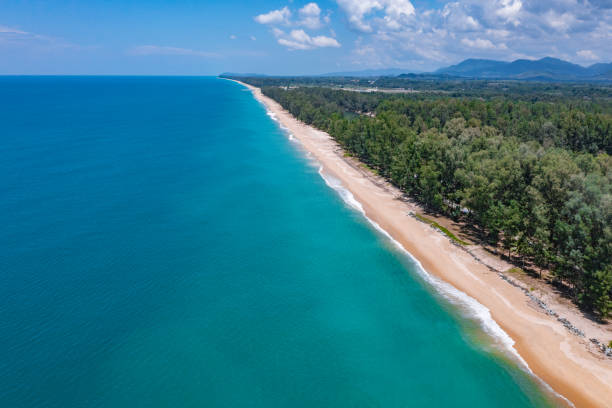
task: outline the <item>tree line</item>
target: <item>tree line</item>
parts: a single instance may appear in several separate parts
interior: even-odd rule
[[[407,74],[393,77],[386,76],[374,77],[269,77],[243,77],[221,76],[227,78],[235,78],[258,87],[270,86],[287,87],[322,87],[338,89],[359,89],[363,90],[374,89],[384,90],[393,89],[401,89],[413,91],[427,98],[431,98],[436,96],[482,98],[488,99],[499,97],[509,98],[516,100],[562,102],[587,100],[597,100],[598,105],[605,105],[609,108],[612,103],[612,84],[608,82],[599,84],[584,82],[529,82],[513,80],[472,79],[426,74]]]
[[[263,93],[274,99],[300,120],[327,132],[348,151],[429,208],[456,219],[464,219],[476,227],[487,242],[550,272],[555,280],[567,286],[578,304],[605,317],[612,309],[612,143],[612,110],[608,101],[579,97],[545,101],[535,98],[516,98],[497,96],[493,98],[421,95],[396,95],[344,91],[317,87],[296,87],[263,86]]]

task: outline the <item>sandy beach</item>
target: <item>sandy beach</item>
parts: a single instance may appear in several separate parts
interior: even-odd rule
[[[428,273],[448,283],[476,300],[487,308],[496,322],[515,342],[514,348],[536,376],[577,407],[612,407],[612,360],[590,347],[588,338],[592,336],[604,337],[610,332],[583,317],[573,307],[551,299],[551,303],[560,316],[566,316],[587,335],[583,338],[571,333],[558,319],[547,314],[521,290],[505,281],[467,252],[454,245],[442,234],[408,214],[421,210],[414,204],[403,199],[400,191],[360,167],[354,159],[345,156],[340,146],[327,134],[298,121],[273,100],[263,95],[260,89],[245,84],[255,96],[321,164],[324,172],[338,179],[362,205],[367,217],[378,224],[419,261]]]

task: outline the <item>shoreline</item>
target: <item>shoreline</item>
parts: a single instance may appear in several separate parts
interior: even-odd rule
[[[506,282],[469,254],[451,243],[447,238],[427,225],[408,215],[419,208],[401,199],[403,194],[388,183],[375,180],[358,167],[358,162],[343,155],[344,151],[328,134],[301,123],[273,100],[263,95],[259,88],[235,81],[248,88],[253,94],[301,144],[320,163],[323,172],[337,179],[359,204],[366,218],[391,238],[417,262],[427,274],[471,298],[488,311],[492,320],[514,343],[511,347],[532,373],[554,392],[578,407],[609,406],[612,399],[612,361],[587,350],[588,341],[572,334],[558,321],[530,302],[528,297],[518,288]]]

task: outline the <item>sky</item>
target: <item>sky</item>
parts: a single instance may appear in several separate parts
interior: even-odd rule
[[[169,75],[215,75],[223,72],[256,73],[283,75],[315,74],[369,69],[400,68],[412,72],[427,72],[471,58],[484,58],[510,61],[521,58],[535,59],[550,56],[585,65],[612,61],[612,0],[461,0],[452,2],[439,0],[253,0],[249,1],[141,0],[8,0],[0,0],[0,74]]]

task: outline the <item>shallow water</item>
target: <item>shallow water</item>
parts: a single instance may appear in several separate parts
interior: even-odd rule
[[[241,85],[213,78],[93,77],[4,77],[0,79],[0,259],[0,401],[7,407],[159,406],[206,407],[334,406],[361,407],[451,406],[488,407],[552,406],[553,402],[471,315],[473,311],[442,296],[419,272],[416,265],[321,178],[318,169]]]

